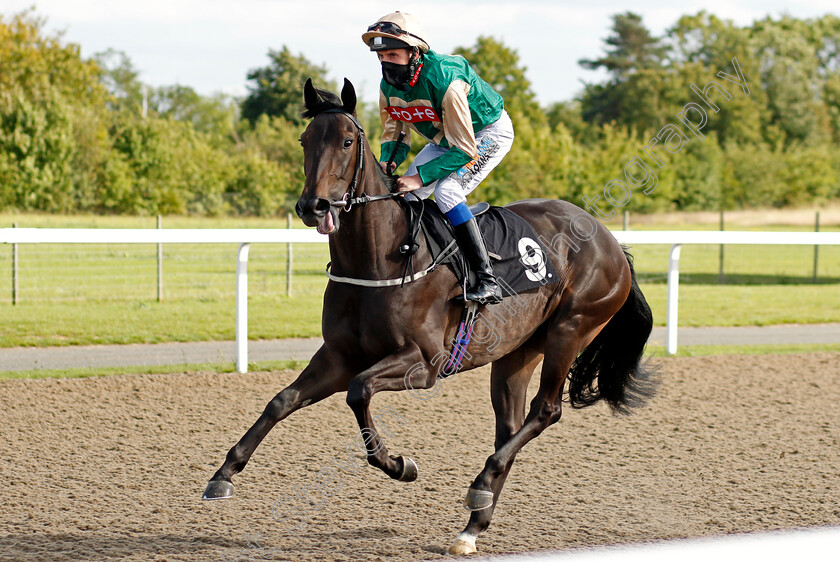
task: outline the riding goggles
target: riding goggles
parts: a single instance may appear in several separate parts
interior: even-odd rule
[[[377,22],[369,26],[367,30],[369,32],[379,32],[394,35],[407,35],[423,41],[423,39],[401,28],[395,23],[387,21],[382,22]]]
[[[384,21],[386,22],[377,22],[369,26],[367,30],[369,32],[380,32],[397,35],[400,34],[409,34],[408,32],[402,29],[396,24],[392,22]]]

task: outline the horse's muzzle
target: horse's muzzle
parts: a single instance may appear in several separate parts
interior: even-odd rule
[[[306,198],[301,197],[298,201],[295,207],[296,212],[306,226],[315,227],[319,225],[329,211],[331,206],[329,200],[322,198]]]

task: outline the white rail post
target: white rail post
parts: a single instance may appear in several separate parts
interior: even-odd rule
[[[293,246],[290,241],[287,245],[286,289],[287,296],[292,296],[292,282],[293,260]],[[287,229],[292,229],[292,217],[291,213],[287,213]]]
[[[163,290],[163,245],[159,242],[157,245],[157,302],[162,302]],[[162,216],[157,214],[157,229],[162,229]]]
[[[18,303],[19,292],[18,281],[18,269],[19,265],[18,260],[18,244],[12,244],[12,305],[17,305]],[[12,228],[17,228],[17,223],[13,223]]]
[[[249,253],[250,243],[243,243],[239,245],[236,273],[236,366],[238,373],[246,373],[248,370],[248,291],[247,266]]]
[[[681,244],[675,244],[671,247],[667,283],[668,287],[667,306],[666,335],[666,353],[672,355],[676,353],[677,349],[678,319],[679,268],[679,261],[681,248]]]

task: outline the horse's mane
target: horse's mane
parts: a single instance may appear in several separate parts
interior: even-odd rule
[[[396,181],[399,176],[391,175],[390,176],[385,173],[380,166],[375,166],[379,173],[379,177],[381,181],[386,187],[389,193],[394,193],[397,189]]]
[[[316,88],[315,90],[318,95],[316,103],[305,103],[301,115],[304,119],[311,119],[324,112],[331,109],[343,110],[344,106],[340,97],[334,93],[329,91]],[[397,190],[396,181],[398,176],[390,176],[384,173],[380,166],[375,166],[380,180],[392,194]]]

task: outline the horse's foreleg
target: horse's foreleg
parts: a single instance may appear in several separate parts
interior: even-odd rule
[[[491,375],[491,398],[496,420],[495,450],[499,450],[522,426],[525,413],[526,393],[528,385],[534,370],[542,358],[542,354],[534,350],[521,349],[493,363]],[[513,456],[501,474],[491,484],[493,496],[492,505],[488,508],[471,512],[469,523],[450,548],[450,554],[470,554],[476,552],[475,541],[479,534],[488,528],[503,486],[514,460]]]
[[[308,365],[294,382],[280,392],[269,402],[256,422],[229,451],[223,464],[210,480],[203,495],[203,499],[222,499],[231,497],[233,493],[232,477],[242,471],[259,444],[276,424],[296,410],[326,398],[335,393],[346,389],[351,376],[340,367],[341,361],[332,359],[324,347],[321,347]]]
[[[424,389],[432,387],[436,381],[436,371],[426,360],[416,344],[410,343],[356,376],[350,382],[347,394],[347,402],[356,417],[367,452],[368,463],[380,469],[393,479],[404,481],[414,481],[417,477],[417,467],[413,460],[407,457],[391,457],[376,429],[369,407],[373,395],[382,391],[394,391],[411,389]]]

